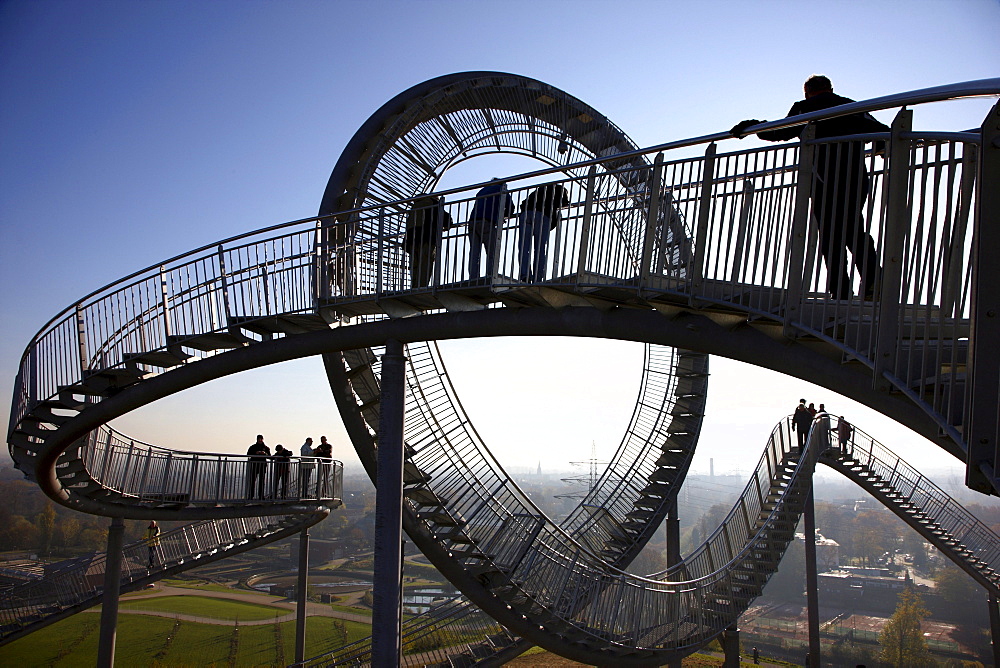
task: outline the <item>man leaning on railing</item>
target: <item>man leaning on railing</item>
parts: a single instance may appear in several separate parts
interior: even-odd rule
[[[864,165],[864,146],[859,140],[841,143],[823,143],[818,146],[814,160],[815,168],[811,194],[813,210],[819,225],[821,250],[827,264],[828,292],[836,299],[848,300],[852,297],[851,278],[847,268],[847,249],[851,252],[853,265],[860,273],[864,299],[870,301],[877,299],[881,270],[874,241],[866,229],[862,212],[869,190],[869,180]],[[793,104],[787,116],[791,117],[854,102],[848,98],[835,94],[830,79],[822,75],[812,75],[804,84],[805,98]],[[889,128],[866,113],[854,113],[816,122],[816,139],[863,134],[890,132]],[[759,132],[757,136],[768,141],[786,141],[798,137],[803,129],[798,126]],[[733,136],[742,138],[747,128],[766,121],[751,119],[736,124],[730,131]],[[884,150],[884,142],[876,142],[876,152]]]

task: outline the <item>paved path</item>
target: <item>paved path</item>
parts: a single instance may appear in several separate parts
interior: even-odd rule
[[[238,601],[272,606],[289,610],[287,614],[276,619],[280,621],[295,620],[296,601],[263,593],[247,592],[236,590],[229,592],[209,591],[191,588],[178,587],[160,584],[156,590],[148,590],[141,595],[132,594],[123,600],[138,601],[169,596],[198,596]],[[308,601],[306,612],[308,616],[330,617],[367,624],[371,624],[371,616],[334,610],[328,605]],[[207,623],[232,625],[235,620],[221,620],[167,612],[162,611],[147,611],[141,613]],[[265,624],[274,623],[274,619],[240,622],[243,625]],[[120,612],[124,613],[141,611],[121,609]]]

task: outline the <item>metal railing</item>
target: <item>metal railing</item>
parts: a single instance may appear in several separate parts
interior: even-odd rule
[[[527,229],[525,221],[510,219],[496,234],[496,270],[490,272],[489,285],[495,291],[523,286],[522,255],[540,270],[534,281],[570,285],[584,291],[616,286],[640,295],[667,294],[777,319],[792,330],[833,340],[907,391],[920,392],[936,377],[932,406],[948,430],[961,408],[957,384],[928,368],[951,367],[956,378],[962,364],[969,306],[969,215],[974,209],[975,135],[955,139],[930,139],[898,128],[891,139],[902,178],[889,185],[887,160],[870,153],[866,159],[873,186],[865,204],[863,230],[876,244],[880,267],[888,256],[905,258],[899,272],[888,272],[881,285],[882,294],[897,296],[897,301],[825,300],[827,277],[814,232],[808,231],[801,152],[810,146],[770,147],[717,156],[714,144],[701,159],[655,160],[652,167],[611,170],[556,182],[567,189],[569,205],[561,208],[559,225],[541,237],[546,251],[520,253]],[[247,319],[315,312],[316,301],[347,313],[352,302],[369,302],[407,292],[437,292],[470,282],[468,219],[475,201],[474,191],[458,191],[445,206],[455,224],[432,238],[433,251],[408,257],[404,235],[411,200],[338,215],[335,219],[308,219],[225,242],[135,275],[73,305],[36,336],[23,357],[15,399],[13,425],[34,404],[107,369],[132,366],[147,374],[161,370],[143,360],[142,353],[175,349],[207,333],[228,333]],[[350,241],[324,255],[316,233],[320,226],[357,229],[356,234],[340,233]],[[537,186],[510,188],[512,200],[523,204]],[[411,273],[431,274],[428,285],[413,287]],[[852,320],[872,323],[868,328],[829,325]],[[685,223],[693,229],[693,242],[677,232]],[[186,347],[185,355],[204,356],[214,352]],[[243,344],[261,338],[241,330]],[[849,145],[861,139],[822,142]],[[643,183],[629,192],[622,183]],[[930,363],[925,350],[937,348]],[[418,266],[433,257],[433,267]]]
[[[506,643],[514,641],[514,637],[490,617],[464,599],[455,599],[433,606],[421,614],[403,619],[401,627],[402,666],[422,666],[448,662],[450,658],[470,652],[470,646],[492,636]],[[371,661],[371,638],[367,637],[313,657],[296,666],[370,665]]]
[[[167,574],[176,572],[184,565],[192,567],[204,562],[204,558],[219,553],[230,553],[234,547],[269,541],[265,537],[299,524],[309,524],[316,521],[303,516],[284,517],[247,517],[204,521],[190,524],[163,533],[153,542],[142,540],[125,546],[122,557],[120,587],[126,588],[157,580]],[[0,639],[69,609],[81,610],[100,603],[105,580],[106,553],[98,553],[45,576],[42,580],[25,584],[0,592]]]
[[[273,457],[257,458],[244,455],[175,451],[136,441],[105,425],[87,436],[79,445],[74,458],[56,467],[65,484],[77,484],[115,493],[135,503],[167,506],[228,505],[244,503],[297,504],[304,501],[324,503],[342,499],[343,464],[339,461],[314,457],[304,461],[299,457],[280,460]]]
[[[869,475],[876,477],[865,486],[884,485],[882,489],[873,493],[888,506],[911,504],[920,514],[919,522],[926,530],[943,531],[970,551],[969,556],[956,553],[954,547],[941,544],[940,536],[931,539],[960,565],[964,564],[983,574],[996,590],[1000,584],[1000,537],[992,529],[933,482],[882,444],[857,428],[844,447],[860,468],[859,476]],[[832,459],[837,467],[850,467],[855,463],[848,459],[842,463],[835,454]],[[837,421],[833,420],[831,426],[831,443],[837,443]]]
[[[617,284],[643,291],[673,291],[692,299],[740,305],[752,313],[780,318],[796,329],[828,336],[826,322],[853,314],[882,322],[886,315],[903,317],[867,302],[823,305],[819,312],[801,310],[807,301],[824,292],[825,272],[813,245],[798,250],[806,235],[791,233],[793,221],[806,230],[801,160],[795,147],[767,148],[717,156],[714,143],[703,159],[654,160],[652,167],[615,169],[562,180],[569,199],[545,253],[529,253],[544,269],[544,280],[570,282],[582,288]],[[32,404],[105,369],[122,367],[145,352],[165,350],[206,332],[226,332],[243,319],[314,311],[316,296],[330,297],[332,303],[386,296],[412,288],[403,232],[412,199],[338,215],[335,219],[309,219],[234,238],[137,273],[78,302],[47,324],[28,347],[21,364],[12,424],[16,424]],[[899,126],[892,136],[902,191],[889,193],[886,162],[873,155],[868,160],[873,179],[872,196],[866,200],[865,232],[877,242],[882,267],[890,230],[904,246],[888,250],[907,259],[898,283],[883,284],[881,289],[918,309],[935,311],[959,328],[968,311],[968,215],[974,208],[974,135],[949,139],[925,138]],[[433,239],[435,258],[431,271],[431,291],[469,279],[467,222],[475,199],[472,190],[456,190],[446,208],[456,224]],[[527,223],[513,220],[499,230],[494,288],[518,285],[520,249]],[[927,370],[914,366],[915,347],[894,336],[880,347],[891,346],[888,368],[882,360],[879,367],[907,388],[920,383]],[[320,226],[343,228],[344,245],[322,254],[316,231]],[[951,333],[922,327],[926,340],[955,341]],[[934,406],[942,410],[957,388],[946,384]],[[694,245],[677,232],[676,221],[686,222],[694,231]],[[513,200],[523,202],[535,187],[512,188]],[[853,343],[860,359],[873,360],[871,347]],[[803,276],[785,272],[790,261],[801,258]],[[942,364],[958,365],[956,343]],[[620,165],[620,155],[602,161]],[[774,291],[788,291],[774,303]],[[146,373],[156,369],[139,363]],[[906,202],[922,203],[909,210]]]

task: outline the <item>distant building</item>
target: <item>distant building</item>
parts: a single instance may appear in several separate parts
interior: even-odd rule
[[[900,591],[913,584],[906,570],[902,576],[897,576],[890,569],[876,568],[843,567],[836,570],[818,573],[818,586],[821,598],[833,604],[847,604],[875,611],[891,612],[895,609]],[[925,585],[917,585],[917,590],[927,590]]]
[[[824,537],[817,529],[815,537],[817,568],[818,572],[821,572],[838,569],[839,565],[839,544],[835,540]],[[796,540],[805,542],[805,535],[801,533],[796,533]]]

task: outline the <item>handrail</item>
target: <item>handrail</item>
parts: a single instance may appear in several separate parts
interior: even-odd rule
[[[929,88],[870,99],[754,126],[746,131],[754,133],[767,130],[785,128],[852,113],[876,111],[894,107],[973,97],[1000,95],[1000,78],[991,78]],[[141,269],[91,292],[62,310],[45,323],[31,339],[36,340],[48,327],[75,307],[115,286],[161,267],[233,242],[311,221],[326,221],[368,212],[386,205],[368,205],[324,216],[312,216],[282,223],[235,235],[202,246]],[[632,151],[523,173],[506,179],[508,183],[580,169],[595,165],[734,138],[727,131],[687,139],[663,143]],[[445,196],[488,185],[488,180],[480,183],[440,191],[435,194]],[[419,197],[408,197],[391,204],[397,205],[410,204]]]
[[[176,573],[279,539],[313,524],[326,516],[326,511],[315,511],[310,514],[279,517],[245,517],[209,520],[184,525],[159,535],[154,543],[143,539],[127,545],[123,549],[120,587],[127,591]],[[43,579],[16,586],[0,593],[0,644],[4,644],[27,632],[100,603],[105,580],[106,552],[86,556],[82,561],[53,573]]]
[[[860,429],[855,428],[848,444],[849,456],[875,475],[887,485],[905,495],[906,499],[924,512],[939,526],[960,542],[967,544],[966,537],[972,533],[988,546],[976,548],[976,557],[1000,574],[1000,536],[987,525],[933,482],[888,448]],[[830,428],[831,442],[836,442],[839,419]],[[984,578],[993,582],[993,587],[1000,591],[1000,576],[994,575]],[[983,574],[984,569],[969,563],[970,567]],[[938,545],[939,549],[955,551],[948,546]],[[834,457],[833,462],[839,464],[839,460]]]

